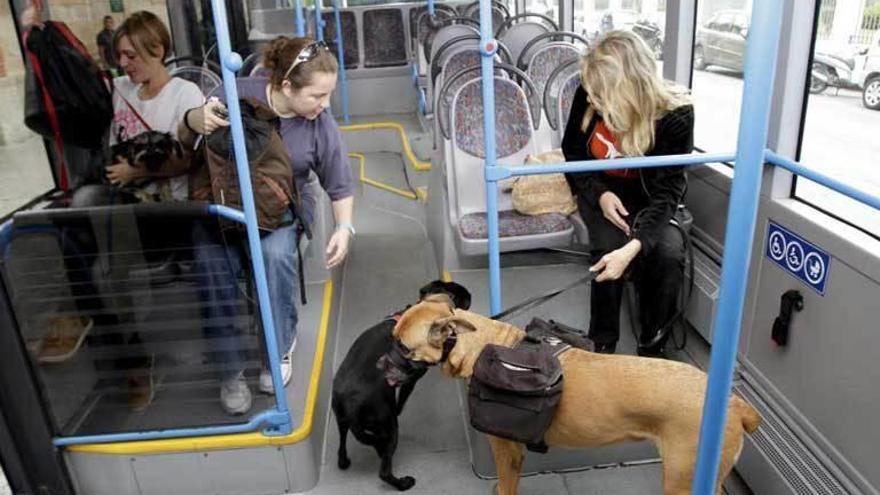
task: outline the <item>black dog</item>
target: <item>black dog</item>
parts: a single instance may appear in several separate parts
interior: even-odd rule
[[[363,332],[352,345],[336,373],[333,384],[332,406],[340,433],[340,443],[338,453],[338,467],[346,470],[351,464],[346,447],[347,436],[349,429],[358,441],[375,448],[381,459],[379,478],[402,491],[411,488],[415,483],[415,479],[409,476],[398,478],[392,474],[392,457],[397,447],[398,435],[398,416],[401,412],[418,379],[423,375],[424,371],[400,386],[399,393],[387,383],[383,371],[377,367],[378,360],[392,348],[392,331],[402,310]],[[429,294],[444,293],[450,296],[457,307],[463,309],[470,308],[471,294],[461,285],[449,282],[434,281],[420,289],[420,299]]]
[[[183,149],[180,143],[169,133],[150,130],[141,133],[127,140],[121,140],[121,134],[119,142],[111,147],[110,151],[114,164],[121,158],[134,168],[143,168],[150,172],[156,172],[172,157],[183,158]],[[122,193],[118,199],[124,203],[133,202],[148,202],[170,199],[171,191],[167,186],[157,194],[149,194],[143,189],[152,179],[142,177],[120,188],[112,189],[112,193]],[[104,182],[108,182],[105,175]]]
[[[111,147],[111,154],[114,159],[118,157],[124,158],[133,167],[143,167],[152,172],[156,171],[173,156],[182,157],[182,148],[180,144],[170,133],[154,131],[150,130],[139,134],[130,139],[119,142]]]

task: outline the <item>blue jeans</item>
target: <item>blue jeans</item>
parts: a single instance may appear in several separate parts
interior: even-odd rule
[[[248,318],[241,318],[241,294],[238,283],[243,267],[242,249],[237,246],[220,244],[204,227],[199,226],[194,231],[194,253],[196,270],[199,280],[199,291],[203,306],[204,331],[208,346],[217,361],[223,364],[223,375],[227,377],[236,374],[243,369],[249,357],[248,348],[245,338]],[[277,349],[269,350],[283,356],[291,346],[296,332],[297,318],[296,299],[299,295],[296,252],[298,237],[296,226],[292,225],[280,228],[262,238],[261,243],[277,344]]]

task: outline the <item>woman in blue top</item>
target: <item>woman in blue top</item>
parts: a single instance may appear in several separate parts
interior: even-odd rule
[[[354,184],[351,170],[338,128],[333,117],[324,111],[336,86],[338,66],[335,58],[323,43],[306,38],[291,38],[279,37],[265,48],[263,64],[269,71],[268,77],[241,78],[237,82],[239,98],[255,98],[269,107],[280,117],[280,134],[291,159],[295,184],[299,190],[302,203],[300,220],[309,224],[313,223],[317,192],[308,186],[309,172],[314,172],[331,201],[336,228],[326,247],[326,265],[329,270],[344,261],[354,232],[352,221]],[[297,278],[295,258],[297,235],[295,226],[286,226],[276,230],[262,239],[263,250],[273,314],[282,362],[282,373],[285,385],[291,377],[291,356],[297,318],[295,302]],[[226,377],[221,388],[221,403],[229,414],[242,414],[251,408],[252,396],[241,372]],[[224,104],[219,101],[209,101],[205,106],[187,111],[182,125],[198,134],[209,134],[230,123],[213,111]],[[273,392],[271,375],[265,370],[260,377],[260,390],[269,393]],[[227,349],[230,359],[243,361],[240,349]]]

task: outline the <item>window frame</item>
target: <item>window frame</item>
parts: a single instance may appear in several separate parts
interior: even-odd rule
[[[798,132],[794,154],[794,160],[801,163],[807,114],[809,109],[810,94],[808,90],[811,68],[814,59],[822,4],[824,0],[816,0],[814,4],[813,18],[808,56],[804,78],[805,84],[798,128]],[[850,227],[855,229],[876,240],[880,240],[880,232],[871,232],[866,226],[860,225],[853,219],[848,219],[836,213],[797,194],[797,186],[801,177],[795,174],[791,174],[791,180],[787,198],[798,202]],[[835,195],[840,193],[820,184],[821,187],[831,190]]]

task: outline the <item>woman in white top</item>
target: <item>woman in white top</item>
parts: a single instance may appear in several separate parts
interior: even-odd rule
[[[110,131],[110,145],[130,139],[144,132],[151,130],[170,133],[176,139],[178,125],[187,109],[203,105],[205,98],[197,85],[184,79],[171,77],[163,62],[170,52],[171,44],[169,32],[163,23],[151,12],[141,11],[130,15],[115,33],[113,43],[118,65],[125,75],[114,79],[114,116]],[[154,194],[161,200],[185,201],[188,197],[187,172],[189,168],[188,156],[173,156],[158,171],[148,172],[145,167],[130,164],[120,157],[114,157],[113,164],[107,167],[106,174],[111,183],[118,186],[123,186],[136,179],[153,178],[147,186],[147,192]]]
[[[114,116],[109,133],[110,146],[130,139],[148,130],[170,133],[176,140],[178,125],[187,109],[204,105],[204,96],[196,84],[170,75],[163,62],[171,51],[171,38],[168,30],[161,20],[150,12],[140,11],[129,16],[115,32],[113,39],[114,53],[118,67],[126,74],[113,80],[113,100]],[[114,186],[123,187],[135,181],[146,183],[144,196],[152,199],[182,201],[188,199],[187,174],[190,165],[189,156],[174,156],[155,171],[148,171],[146,167],[129,164],[119,157],[112,157],[110,165],[105,167],[105,175]],[[81,187],[74,198],[74,204],[81,206],[106,204],[112,189],[104,186]],[[23,29],[42,26],[42,13],[38,6],[29,5],[23,13],[21,19]]]

